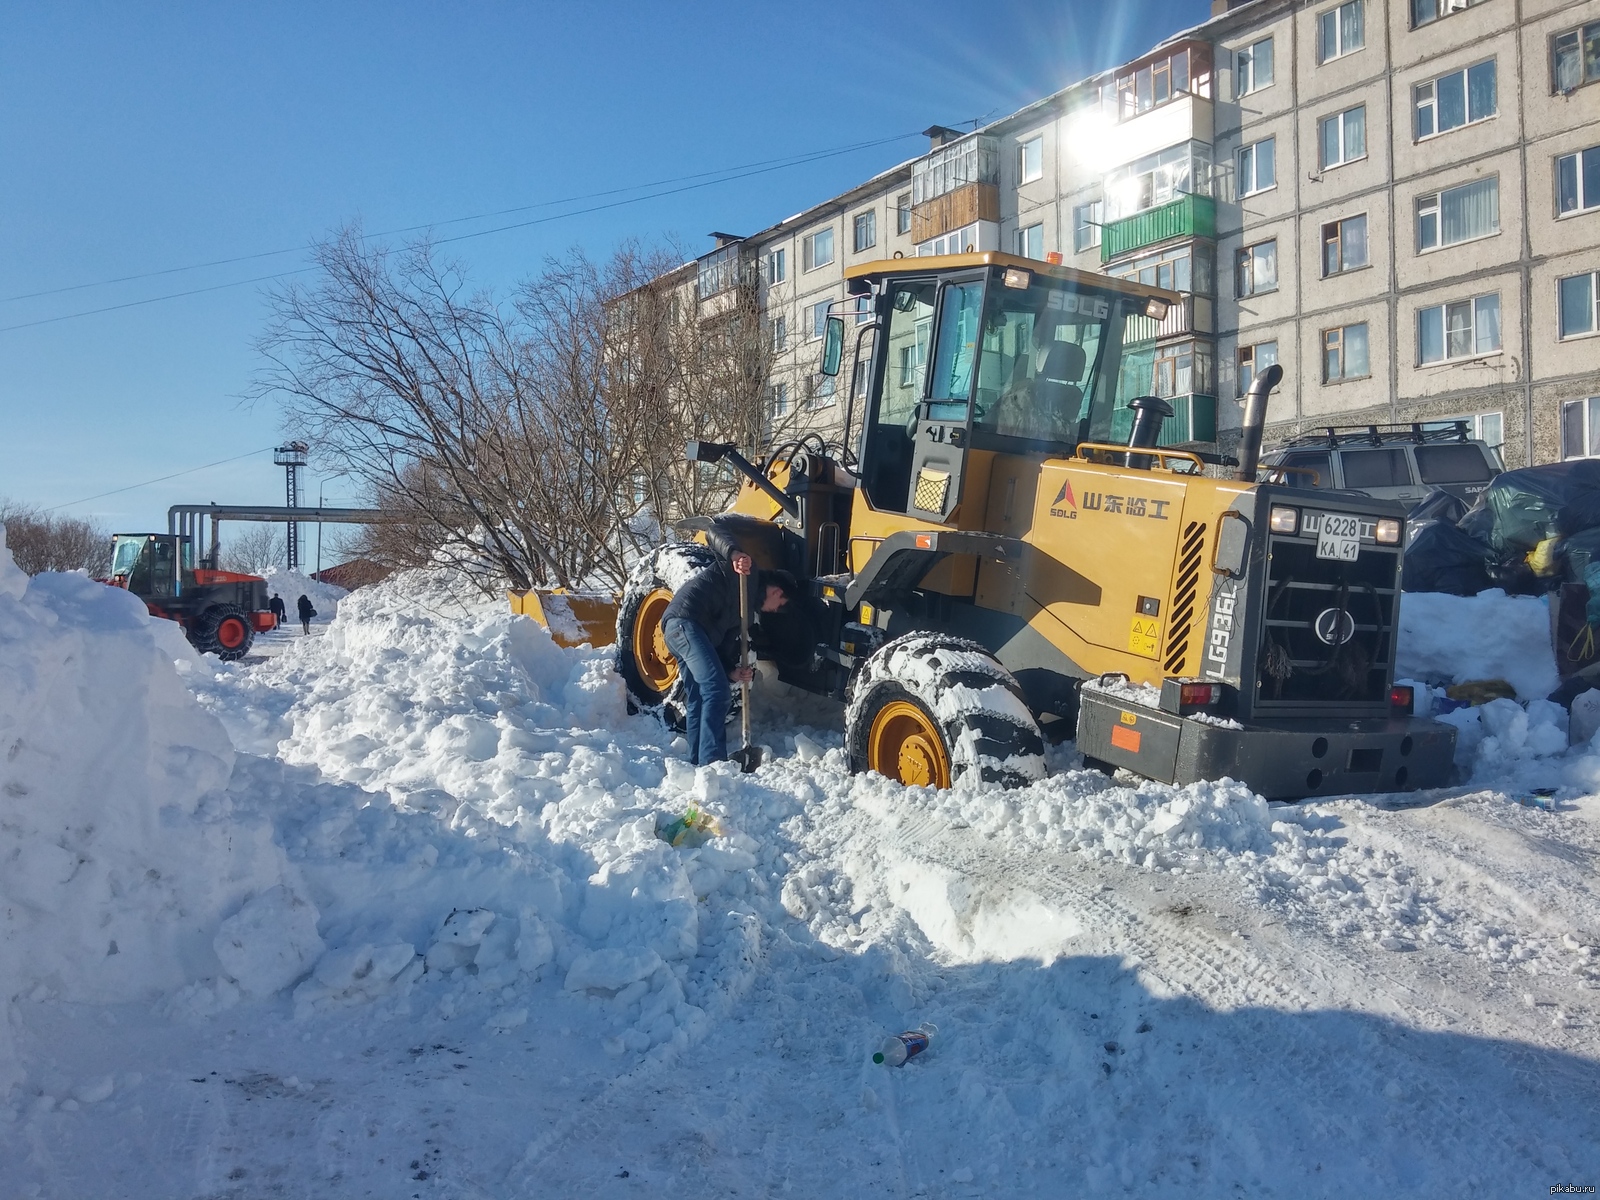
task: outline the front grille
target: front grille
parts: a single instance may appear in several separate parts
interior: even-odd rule
[[[1189,522],[1184,531],[1176,586],[1173,596],[1166,656],[1164,664],[1166,676],[1181,676],[1185,668],[1205,539],[1206,525],[1199,522]]]
[[[1355,562],[1342,562],[1316,557],[1316,539],[1273,536],[1269,542],[1257,671],[1257,706],[1336,702],[1385,704],[1394,643],[1399,552],[1364,542]],[[1317,633],[1320,618],[1323,636]]]

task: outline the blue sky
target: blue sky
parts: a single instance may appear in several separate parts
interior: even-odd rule
[[[263,282],[221,287],[305,266],[304,245],[355,219],[371,232],[410,227],[898,136],[899,140],[799,166],[454,243],[477,282],[503,289],[574,244],[600,256],[629,236],[709,249],[708,230],[754,231],[922,150],[921,128],[998,117],[1207,17],[1208,0],[1069,0],[799,4],[276,3],[271,5],[15,2],[8,5],[0,64],[0,495],[131,530],[164,528],[167,505],[187,501],[282,503],[282,476],[267,453],[82,504],[71,501],[270,447],[285,435],[275,407],[241,400],[260,364],[253,345],[264,324]],[[605,202],[591,200],[437,229],[465,233]],[[105,285],[102,281],[285,249],[292,252]],[[328,480],[327,500],[356,501],[341,479]]]

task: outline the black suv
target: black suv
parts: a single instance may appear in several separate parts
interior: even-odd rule
[[[1459,421],[1444,425],[1332,427],[1291,439],[1262,457],[1262,473],[1273,470],[1272,477],[1299,487],[1353,490],[1374,497],[1415,504],[1437,487],[1473,504],[1492,479],[1504,470],[1497,451],[1472,435],[1469,422]]]

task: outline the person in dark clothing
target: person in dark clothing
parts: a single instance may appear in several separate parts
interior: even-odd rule
[[[663,615],[663,629],[666,645],[678,662],[685,678],[686,728],[690,760],[696,767],[727,758],[726,723],[732,699],[732,684],[751,682],[753,669],[737,660],[741,619],[739,589],[745,588],[751,612],[776,612],[783,608],[796,587],[792,578],[783,572],[755,572],[749,555],[737,551],[730,558],[731,573],[721,562],[694,575],[674,596]]]
[[[286,605],[279,594],[274,593],[269,602],[269,609],[275,618],[275,628],[281,627],[286,614]]]
[[[302,624],[305,635],[309,635],[311,620],[317,613],[307,595],[303,594],[299,598],[297,604],[298,614]]]

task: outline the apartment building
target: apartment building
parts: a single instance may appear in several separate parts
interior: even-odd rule
[[[970,134],[934,127],[928,153],[720,252],[759,264],[762,301],[779,352],[773,378],[774,424],[841,434],[843,381],[817,375],[823,317],[844,299],[842,268],[862,259],[996,248],[1159,284],[1184,295],[1162,323],[1141,330],[1121,383],[1126,395],[1159,394],[1175,405],[1162,442],[1228,448],[1237,437],[1241,396],[1255,372],[1276,361],[1286,375],[1269,408],[1269,440],[1325,425],[1466,420],[1513,465],[1600,454],[1600,0],[1216,0],[1212,18],[1116,69],[1088,78]]]

